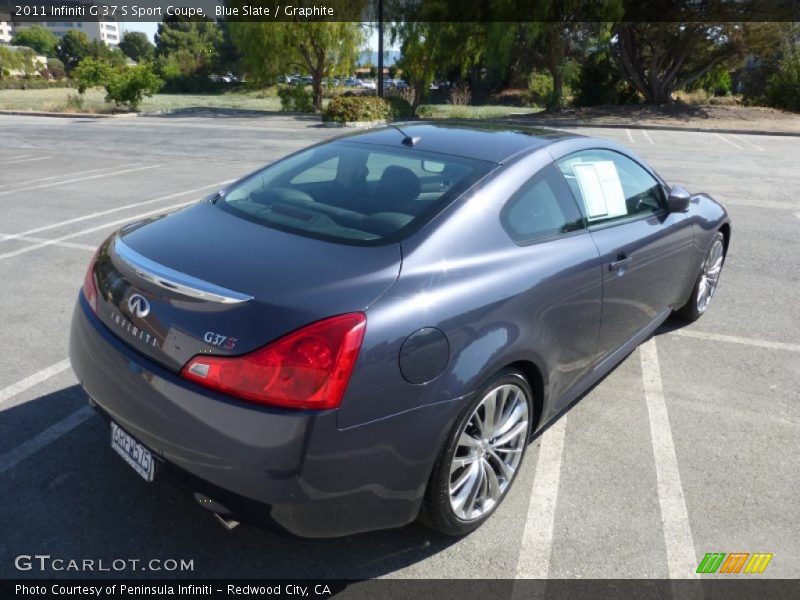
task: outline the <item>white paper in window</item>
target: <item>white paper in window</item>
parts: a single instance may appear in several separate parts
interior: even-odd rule
[[[627,211],[624,194],[616,167],[613,161],[597,161],[599,162],[573,164],[573,168],[584,200],[588,219],[593,220],[604,218],[611,218],[626,215]]]

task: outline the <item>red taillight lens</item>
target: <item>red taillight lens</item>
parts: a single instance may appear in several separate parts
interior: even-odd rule
[[[96,283],[94,276],[94,268],[100,252],[100,246],[95,252],[89,264],[84,278],[83,287],[83,292],[87,301],[94,312],[97,313],[97,299],[98,293]]]
[[[363,313],[350,313],[322,320],[289,334],[262,348],[245,355],[230,357],[199,355],[191,359],[182,369],[182,375],[186,378],[213,389],[259,403],[302,409],[328,409],[338,407],[346,389],[361,346],[367,320]]]

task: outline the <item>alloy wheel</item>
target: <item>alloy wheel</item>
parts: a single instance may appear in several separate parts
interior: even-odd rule
[[[697,291],[696,304],[698,313],[704,313],[708,307],[711,300],[716,290],[722,268],[724,257],[724,249],[722,240],[716,240],[709,251],[708,255],[703,265]]]
[[[529,410],[524,390],[517,385],[505,383],[488,391],[465,423],[460,433],[450,467],[449,492],[450,506],[457,517],[465,522],[481,518],[497,505],[513,479],[522,458],[528,432]]]

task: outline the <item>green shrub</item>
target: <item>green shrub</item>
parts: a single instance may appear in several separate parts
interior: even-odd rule
[[[71,87],[69,81],[65,79],[64,80],[52,81],[37,78],[35,79],[28,79],[17,77],[9,77],[0,80],[0,89],[39,89],[62,88]]]
[[[47,68],[49,72],[51,77],[58,80],[65,78],[66,74],[65,69],[63,62],[56,58],[47,58]]]
[[[357,122],[383,120],[390,120],[393,116],[392,106],[385,99],[374,96],[340,96],[332,99],[323,112],[322,116],[324,122]]]
[[[164,82],[154,74],[149,64],[136,66],[120,69],[113,72],[105,85],[107,94],[106,101],[113,102],[118,106],[126,105],[132,110],[136,110],[146,94],[149,97],[160,90]]]
[[[384,99],[389,105],[392,112],[391,117],[396,120],[403,120],[408,119],[414,116],[414,112],[409,101],[398,95],[391,94],[384,97]]]
[[[776,72],[768,80],[766,93],[768,105],[776,107],[800,112],[800,50],[796,49],[786,53],[780,61]]]
[[[543,106],[548,105],[551,96],[553,92],[553,82],[552,78],[549,74],[541,72],[534,72],[530,77],[528,86],[529,100],[531,104]]]
[[[283,86],[278,89],[278,96],[280,99],[282,110],[294,112],[313,112],[314,110],[312,93],[308,91],[305,86]]]
[[[86,57],[73,69],[72,75],[77,85],[78,92],[83,95],[88,88],[106,85],[113,73],[112,67],[106,62],[97,60],[91,57]]]

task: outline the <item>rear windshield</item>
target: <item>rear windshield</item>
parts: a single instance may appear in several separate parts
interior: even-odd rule
[[[335,142],[304,151],[268,167],[229,189],[217,204],[230,212],[267,226],[333,241],[358,244],[374,244],[397,240],[429,219],[456,197],[485,175],[493,167],[492,163],[404,148],[400,149],[349,142]]]

